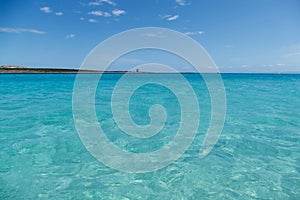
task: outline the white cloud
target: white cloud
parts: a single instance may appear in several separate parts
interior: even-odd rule
[[[92,23],[96,23],[98,21],[94,19],[88,19],[88,21]]]
[[[103,11],[100,11],[100,10],[88,12],[89,15],[101,16],[105,17],[109,17],[113,15],[115,16],[119,16],[125,14],[126,12],[125,10],[115,9],[111,11],[111,13]]]
[[[98,2],[89,2],[90,7],[91,6],[96,6],[101,4]]]
[[[41,7],[40,10],[41,11],[45,13],[51,13],[52,12],[51,8],[47,7]]]
[[[126,11],[125,10],[115,9],[116,10],[112,10],[112,14],[116,16],[118,16],[126,13]]]
[[[65,37],[68,39],[71,39],[75,37],[75,34],[69,34]]]
[[[23,33],[27,32],[28,33],[40,34],[44,34],[47,33],[39,30],[33,29],[16,28],[0,28],[0,32],[13,33]]]
[[[184,34],[189,36],[196,35],[203,35],[204,33],[204,31],[197,31],[193,32],[185,32]]]
[[[171,21],[175,20],[179,18],[179,15],[173,15],[173,16],[168,14],[160,17],[163,19],[167,19],[165,20]]]
[[[190,5],[191,3],[192,2],[188,2],[185,0],[175,0],[175,1],[178,5],[183,6]]]
[[[96,0],[98,1],[90,2],[89,1],[89,5],[94,6],[102,5],[104,3],[114,6],[116,6],[116,3],[114,1],[108,0]]]
[[[110,0],[100,0],[100,2],[103,2],[109,4],[113,6],[116,6],[116,3]]]
[[[111,14],[107,12],[101,11],[92,11],[87,13],[90,15],[101,16],[107,17],[111,16]]]
[[[261,66],[266,67],[273,67],[273,64],[264,64]]]
[[[169,21],[172,21],[178,19],[179,17],[179,15],[175,15],[166,19]]]
[[[63,14],[63,12],[59,11],[55,12],[54,13],[50,7],[44,6],[46,7],[41,7],[40,10],[41,11],[45,13],[52,13],[58,16],[64,15]]]
[[[56,12],[55,15],[59,16],[63,15],[63,12],[59,11],[60,12]]]
[[[266,67],[282,67],[287,65],[285,64],[279,63],[277,64],[264,64],[261,66]]]
[[[85,19],[82,17],[79,19],[83,21]]]

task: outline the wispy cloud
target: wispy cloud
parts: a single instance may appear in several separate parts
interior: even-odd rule
[[[112,5],[112,6],[116,6],[116,3],[114,1],[108,0],[100,0],[100,2],[106,3]]]
[[[286,64],[278,63],[276,64],[264,64],[261,66],[266,67],[281,67],[286,66]]]
[[[56,12],[55,15],[60,16],[64,15],[63,14],[63,12],[59,11],[60,12]]]
[[[104,3],[114,6],[118,5],[113,1],[109,0],[96,0],[98,1],[90,2],[89,1],[89,5],[94,6],[102,5]]]
[[[47,7],[41,7],[40,10],[41,11],[45,13],[52,13],[52,12],[51,8],[46,6]]]
[[[266,67],[273,67],[275,65],[271,64],[264,64],[261,66]]]
[[[34,29],[17,28],[16,28],[0,28],[0,32],[13,33],[27,33],[25,32],[29,33],[40,34],[45,34],[46,32]]]
[[[183,6],[189,5],[192,3],[186,0],[175,0],[175,1],[178,5]]]
[[[167,19],[165,20],[171,21],[175,20],[179,18],[179,15],[170,15],[168,14],[160,17],[163,19]]]
[[[111,14],[107,12],[101,11],[97,10],[99,11],[94,11],[88,12],[89,15],[102,16],[107,17],[111,16]]]
[[[63,12],[59,11],[56,12],[52,11],[53,10],[49,7],[45,6],[46,7],[41,7],[40,10],[41,11],[45,13],[49,13],[47,14],[52,13],[58,16],[62,16],[63,14]]]
[[[100,2],[89,2],[89,4],[90,6],[94,6],[101,5]]]
[[[70,39],[75,38],[76,35],[74,34],[69,34],[65,36],[67,37],[65,38]]]
[[[112,10],[112,14],[116,16],[122,15],[126,13],[126,11],[125,10],[115,9],[116,10]]]
[[[94,19],[88,19],[88,21],[92,23],[96,23],[98,21]]]
[[[118,16],[123,15],[127,12],[125,10],[115,9],[111,11],[111,13],[103,11],[98,10],[94,11],[88,12],[89,15],[101,16],[105,17],[109,17],[113,15],[114,16]]]
[[[166,18],[168,19],[166,20],[171,21],[178,19],[179,17],[179,15],[175,15],[171,17]]]
[[[204,31],[196,31],[192,32],[186,32],[183,34],[190,36],[199,35],[203,35],[204,33]]]

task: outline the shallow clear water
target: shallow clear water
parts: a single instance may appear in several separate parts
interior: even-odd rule
[[[155,172],[140,174],[130,174],[108,168],[90,155],[81,142],[75,128],[72,113],[72,92],[75,75],[40,75],[17,75],[0,75],[0,199],[35,199],[40,198],[65,199],[87,199],[91,198],[102,199],[300,199],[300,75],[256,75],[228,74],[222,75],[227,95],[227,112],[225,124],[221,137],[212,152],[204,160],[198,157],[199,150],[208,126],[210,115],[210,98],[203,80],[197,75],[186,75],[197,94],[201,111],[201,121],[197,136],[191,146],[181,158],[164,168]],[[137,153],[157,150],[170,141],[179,125],[180,113],[178,102],[172,92],[162,87],[150,85],[141,88],[133,95],[130,109],[133,120],[139,124],[149,124],[148,109],[153,103],[163,104],[169,113],[165,127],[159,135],[145,140],[132,138],[120,131],[113,120],[109,102],[112,89],[121,75],[106,74],[98,88],[96,98],[96,105],[98,120],[110,140],[121,148]],[[147,75],[169,80],[177,84],[171,75]],[[139,78],[146,75],[131,75]],[[88,75],[92,79],[93,75]]]

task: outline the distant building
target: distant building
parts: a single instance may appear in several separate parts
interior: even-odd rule
[[[136,70],[136,73],[140,72],[139,71],[138,67]]]

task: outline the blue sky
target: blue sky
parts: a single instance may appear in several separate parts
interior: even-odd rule
[[[215,61],[221,72],[300,72],[300,0],[229,0],[225,1],[217,0],[75,0],[0,0],[0,10],[1,14],[0,21],[0,65],[8,64],[32,67],[51,67],[78,68],[89,52],[102,41],[114,34],[133,28],[146,27],[160,27],[172,29],[186,34],[201,44],[208,52]],[[169,56],[156,52],[146,51],[130,55],[116,63],[116,68],[123,69],[139,64],[154,61],[156,57],[160,60],[174,59],[170,63],[180,70],[185,71],[184,64]]]

